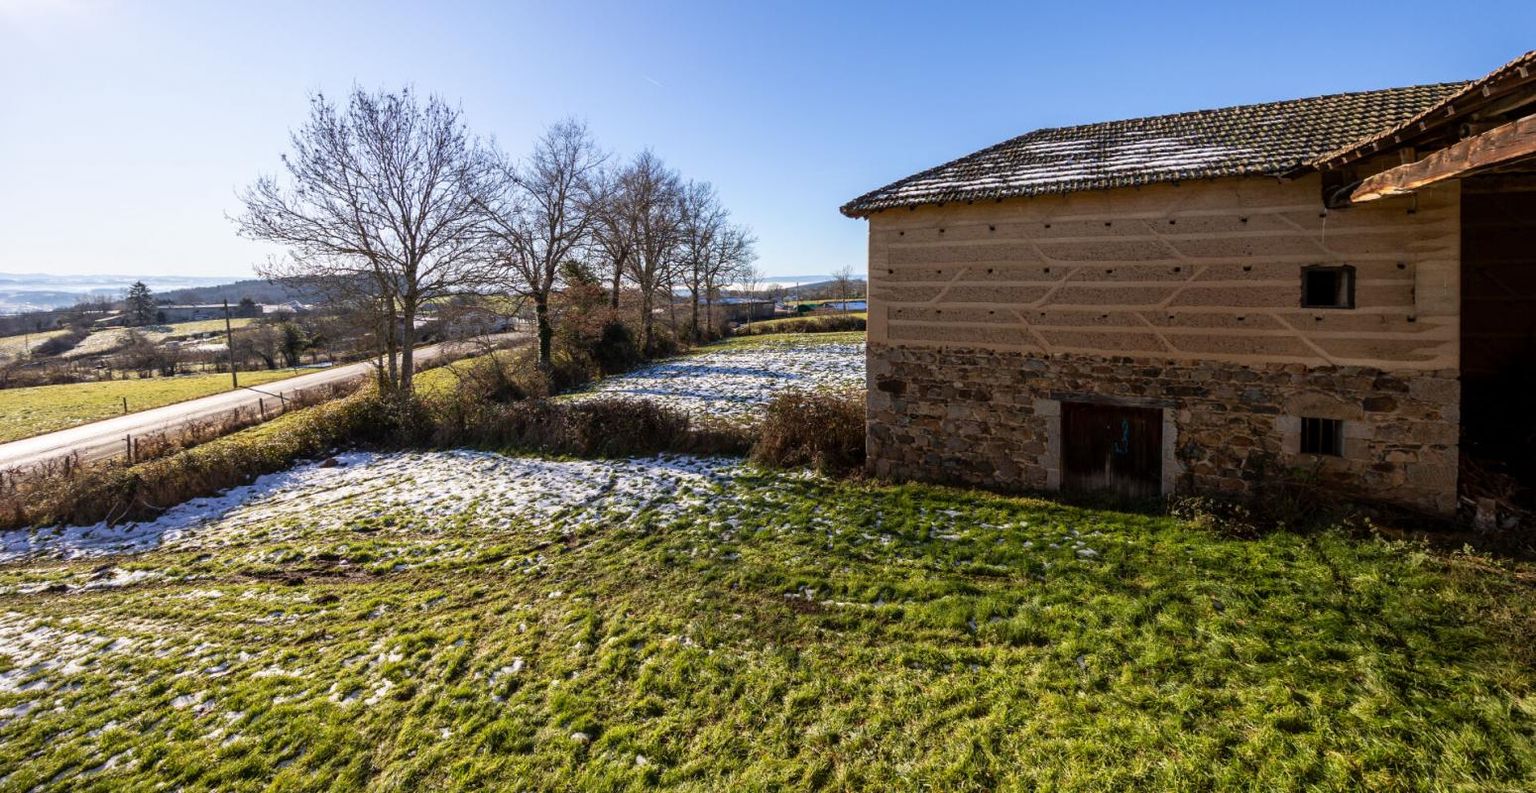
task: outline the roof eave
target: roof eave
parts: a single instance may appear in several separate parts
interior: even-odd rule
[[[1536,50],[1532,50],[1503,65],[1481,78],[1467,83],[1459,90],[1396,126],[1373,134],[1315,159],[1310,165],[1320,170],[1334,169],[1398,146],[1412,143],[1415,138],[1452,121],[1475,112],[1519,89],[1536,81]]]

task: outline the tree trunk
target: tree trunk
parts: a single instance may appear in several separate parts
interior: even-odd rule
[[[642,290],[641,313],[641,318],[643,331],[642,336],[643,344],[642,349],[645,356],[649,357],[653,352],[653,332],[652,297],[649,290]]]
[[[691,290],[691,324],[690,331],[693,341],[698,342],[701,338],[701,328],[699,318],[699,296],[697,290]]]
[[[409,396],[413,389],[414,361],[414,346],[416,338],[416,330],[414,326],[415,306],[411,304],[402,305],[401,319],[401,340],[400,344],[401,358],[398,389],[403,396]]]
[[[548,295],[535,296],[535,308],[537,324],[538,342],[538,362],[541,368],[548,370],[552,367],[552,341],[554,332],[549,314]]]
[[[622,259],[617,259],[614,264],[612,283],[612,289],[610,299],[610,307],[618,310],[620,302],[620,293],[623,265],[624,263]]]

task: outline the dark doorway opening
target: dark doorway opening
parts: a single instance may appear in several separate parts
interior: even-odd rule
[[[1500,174],[1463,180],[1462,210],[1461,413],[1462,492],[1473,497],[1491,497],[1527,510],[1536,507],[1536,411],[1536,287],[1536,175]]]
[[[1063,402],[1062,407],[1062,489],[1072,492],[1107,492],[1130,499],[1148,499],[1160,496],[1162,489],[1162,442],[1163,418],[1161,409],[1081,402]]]

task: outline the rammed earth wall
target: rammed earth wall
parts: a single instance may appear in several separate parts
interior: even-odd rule
[[[1367,367],[1309,367],[1299,364],[1246,365],[1074,355],[1045,356],[973,349],[910,348],[871,344],[869,349],[868,454],[871,473],[886,478],[963,483],[999,489],[1053,489],[1060,485],[1060,402],[1097,401],[1164,409],[1165,491],[1244,494],[1263,478],[1316,467],[1320,485],[1347,495],[1398,502],[1445,514],[1455,510],[1459,389],[1455,371],[1384,371]],[[1300,416],[1342,419],[1345,436],[1341,458],[1300,455]]]
[[[1009,488],[1054,488],[1061,482],[1061,402],[1098,400],[1162,410],[1162,490],[1240,493],[1277,469],[1319,466],[1324,485],[1353,494],[1450,513],[1455,508],[1459,414],[1460,190],[1455,183],[1347,209],[1324,209],[1319,176],[1288,180],[1239,178],[876,212],[869,217],[869,458],[874,474]],[[1313,308],[1301,305],[1302,272],[1311,265],[1350,266],[1356,276],[1352,308]],[[1316,457],[1299,452],[1302,418],[1343,420],[1343,455]]]

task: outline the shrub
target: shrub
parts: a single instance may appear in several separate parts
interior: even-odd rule
[[[1307,532],[1331,526],[1355,524],[1360,516],[1352,504],[1323,487],[1318,468],[1297,468],[1274,473],[1261,463],[1255,470],[1249,494],[1242,496],[1195,494],[1173,498],[1169,503],[1169,514],[1205,529],[1227,536],[1239,538],[1254,538],[1273,531]]]
[[[565,401],[533,400],[504,404],[456,402],[438,416],[436,443],[443,446],[464,444],[577,457],[628,457],[670,452],[715,453],[744,453],[749,444],[745,430],[707,423],[696,425],[685,413],[644,400],[603,398]]]
[[[73,349],[81,343],[88,337],[90,332],[88,328],[75,326],[70,328],[66,333],[51,337],[32,347],[32,357],[47,357],[60,355]]]
[[[758,438],[751,451],[752,460],[761,464],[779,467],[808,466],[825,473],[846,474],[862,469],[865,457],[865,414],[863,401],[857,392],[823,392],[789,391],[777,395],[768,405]]]
[[[611,318],[603,323],[599,336],[588,348],[588,352],[599,368],[600,373],[606,376],[627,371],[644,362],[644,357],[633,332],[628,325],[617,319]]]
[[[847,314],[827,314],[769,320],[740,326],[733,331],[733,335],[762,335],[786,333],[806,333],[829,332],[862,331],[866,329],[867,322],[865,317]]]

